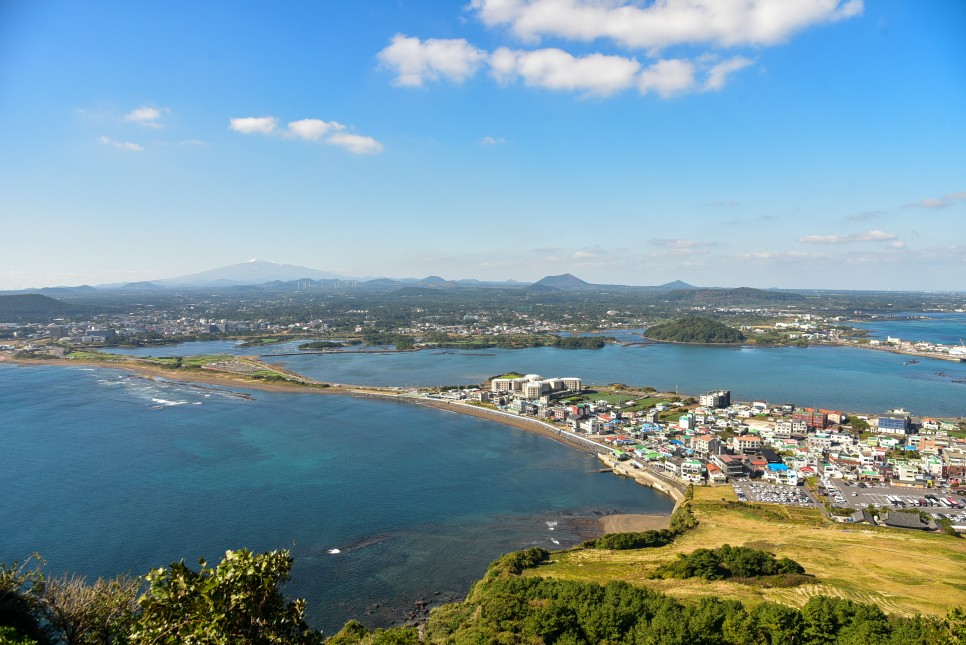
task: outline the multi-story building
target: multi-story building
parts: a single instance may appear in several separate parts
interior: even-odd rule
[[[879,417],[877,420],[877,428],[880,433],[900,434],[904,435],[909,433],[910,429],[909,418],[904,416],[902,417]]]
[[[822,411],[810,408],[806,408],[793,413],[792,421],[804,421],[808,428],[824,429],[827,425],[828,417],[826,413]]]
[[[582,388],[581,379],[574,377],[544,379],[535,373],[518,378],[497,378],[491,380],[491,391],[513,393],[518,395],[528,400],[535,400],[546,395],[564,391],[579,392]]]
[[[755,435],[732,436],[731,443],[734,450],[740,454],[754,452],[760,449],[762,445],[761,437]]]
[[[699,401],[702,406],[710,408],[726,408],[730,406],[731,402],[731,392],[728,390],[721,390],[717,391],[712,391],[705,394],[701,395]]]
[[[58,325],[53,325],[48,328],[49,334],[52,339],[57,339],[65,337],[69,335],[69,330],[66,326]]]
[[[717,436],[708,434],[695,437],[692,441],[692,446],[695,452],[700,455],[705,456],[716,454],[720,449],[721,444],[720,440]]]
[[[787,438],[791,437],[793,430],[792,421],[783,420],[776,423],[775,428],[774,436],[783,438]]]
[[[744,460],[740,457],[728,455],[716,455],[712,457],[712,462],[719,466],[727,477],[732,478],[742,477],[746,471],[744,464]]]

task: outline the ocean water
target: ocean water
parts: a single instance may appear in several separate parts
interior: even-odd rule
[[[871,338],[884,339],[890,336],[912,341],[922,341],[952,345],[958,345],[966,339],[966,313],[950,312],[901,312],[894,318],[886,318],[867,323],[852,324],[854,327],[868,330]]]
[[[966,364],[934,359],[921,359],[916,365],[906,365],[907,357],[886,352],[834,346],[792,347],[722,347],[652,344],[641,346],[608,345],[599,350],[565,350],[553,348],[424,351],[389,354],[330,353],[267,357],[269,361],[317,379],[344,384],[368,384],[386,386],[418,386],[452,384],[478,384],[490,377],[513,370],[550,376],[576,376],[592,384],[623,383],[695,395],[713,389],[730,389],[736,400],[763,400],[878,414],[901,406],[915,414],[949,417],[966,416],[966,381]],[[229,340],[165,347],[165,354],[212,353],[235,346]]]
[[[352,616],[376,627],[402,620],[419,597],[437,603],[465,593],[489,562],[505,552],[534,545],[552,548],[575,544],[593,533],[599,516],[610,512],[667,513],[672,501],[630,481],[599,472],[596,458],[541,437],[501,425],[430,408],[326,394],[276,393],[157,382],[112,369],[0,365],[0,491],[0,561],[21,560],[36,550],[48,560],[48,573],[75,572],[90,576],[138,575],[182,558],[192,565],[200,555],[215,563],[227,549],[292,549],[297,562],[287,592],[307,599],[311,623],[331,633]]]

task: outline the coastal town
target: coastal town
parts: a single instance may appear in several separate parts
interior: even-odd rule
[[[665,491],[686,486],[733,486],[739,500],[818,506],[837,521],[876,524],[903,528],[966,531],[966,435],[955,421],[912,417],[903,409],[876,416],[762,401],[736,402],[728,389],[704,393],[697,400],[620,388],[587,388],[575,377],[546,378],[515,373],[492,379],[482,388],[454,389],[430,396],[492,408],[502,413],[535,419],[555,429],[564,440],[595,452],[622,474],[647,473],[653,485]]]

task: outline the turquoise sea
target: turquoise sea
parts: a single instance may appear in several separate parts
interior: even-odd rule
[[[216,562],[227,549],[292,549],[297,561],[288,593],[307,598],[311,622],[331,633],[352,616],[377,627],[402,619],[420,597],[439,602],[465,593],[491,560],[508,551],[536,545],[550,548],[575,544],[595,533],[598,517],[609,512],[668,513],[672,501],[630,481],[599,472],[596,458],[542,437],[497,424],[430,408],[334,395],[261,392],[157,382],[114,369],[0,365],[0,491],[0,561],[21,560],[36,550],[48,560],[48,573],[75,572],[90,576],[138,574],[183,558],[192,565],[200,555]]]

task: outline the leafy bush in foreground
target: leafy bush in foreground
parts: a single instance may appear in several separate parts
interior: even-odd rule
[[[734,547],[726,544],[717,549],[698,549],[689,554],[678,554],[677,560],[658,568],[657,577],[684,579],[698,577],[708,580],[717,580],[734,577],[751,578],[789,574],[804,574],[805,570],[800,564],[788,558],[779,559],[765,551],[747,547]]]

